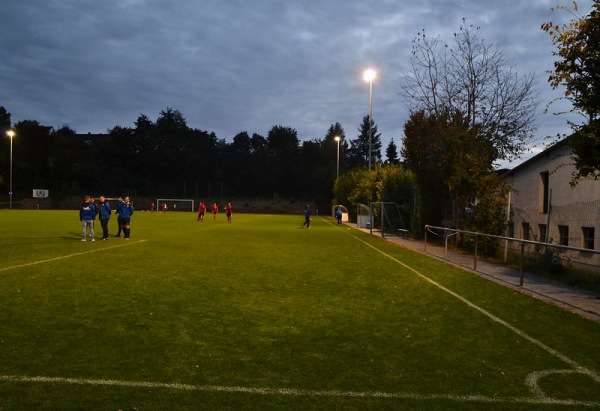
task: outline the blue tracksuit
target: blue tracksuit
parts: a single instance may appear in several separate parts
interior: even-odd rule
[[[120,226],[122,226],[125,238],[128,239],[130,238],[130,217],[133,215],[134,211],[133,205],[125,203],[120,204],[117,212],[119,213]]]
[[[81,221],[88,220],[94,220],[95,218],[96,212],[94,204],[86,202],[81,205],[80,210],[80,219]]]
[[[108,201],[105,201],[104,203],[100,205],[100,219],[103,220],[107,220],[109,219],[111,215],[111,211],[110,204]]]
[[[122,205],[118,211],[120,217],[124,219],[129,218],[133,215],[134,211],[134,207],[132,205],[122,204]]]

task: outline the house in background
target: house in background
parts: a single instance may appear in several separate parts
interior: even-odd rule
[[[600,181],[591,179],[581,180],[574,186],[570,185],[575,168],[571,148],[568,138],[557,143],[511,170],[501,176],[516,191],[511,194],[512,221],[509,226],[509,237],[539,241],[579,248],[580,250],[571,250],[560,255],[575,264],[595,269],[600,268],[600,254],[588,252],[584,250],[600,250]]]

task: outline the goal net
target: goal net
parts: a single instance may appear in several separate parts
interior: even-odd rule
[[[369,205],[373,216],[373,228],[380,229],[382,236],[390,234],[406,236],[408,232],[408,228],[405,223],[405,218],[403,218],[401,210],[397,203],[391,202],[374,202]]]
[[[157,199],[156,204],[156,210],[159,211],[176,211],[195,211],[194,200],[190,199]]]

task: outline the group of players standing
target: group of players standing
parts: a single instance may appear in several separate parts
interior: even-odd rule
[[[85,196],[84,202],[80,207],[80,220],[82,224],[82,241],[87,241],[88,231],[91,241],[95,241],[95,232],[94,227],[96,216],[98,216],[102,229],[102,240],[108,240],[109,233],[108,224],[111,215],[111,206],[105,196],[101,195],[98,203],[90,196]],[[130,239],[130,223],[134,210],[133,204],[129,196],[123,197],[119,197],[117,207],[115,211],[118,223],[118,232],[116,237],[120,237],[122,231],[125,239]],[[198,206],[198,214],[197,221],[203,221],[208,207],[201,201]],[[225,208],[228,223],[232,223],[233,206],[229,202]],[[219,210],[218,205],[214,202],[211,207],[211,211],[215,220]],[[154,203],[152,203],[151,212],[154,208]]]
[[[96,216],[98,216],[100,221],[103,233],[103,240],[108,240],[109,231],[108,228],[108,223],[111,216],[111,209],[110,204],[102,194],[97,202],[89,196],[86,196],[84,201],[80,208],[80,220],[82,224],[82,241],[86,241],[88,229],[91,241],[95,241],[95,236],[94,225]],[[117,207],[115,211],[118,223],[118,232],[116,237],[120,237],[122,231],[125,239],[130,239],[130,221],[134,211],[133,204],[129,196],[123,197],[119,197]]]
[[[201,201],[198,206],[198,212],[197,221],[204,221],[204,217],[207,210],[206,205]],[[231,224],[233,209],[232,204],[229,202],[225,208],[227,218],[227,222]],[[211,207],[211,211],[213,215],[213,219],[215,219],[219,211],[219,206],[214,202]]]

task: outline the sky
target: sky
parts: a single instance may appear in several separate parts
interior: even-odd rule
[[[569,107],[558,102],[544,115],[546,104],[564,95],[562,90],[552,90],[547,80],[555,59],[551,37],[540,29],[541,23],[566,21],[573,16],[551,9],[567,1],[553,0],[216,0],[4,0],[0,10],[0,103],[12,116],[12,121],[33,120],[56,129],[66,125],[81,133],[104,133],[115,126],[132,127],[141,113],[155,121],[167,107],[181,111],[189,127],[208,131],[229,142],[241,131],[266,135],[274,125],[295,128],[300,140],[322,139],[331,125],[339,121],[348,139],[356,139],[363,117],[369,114],[369,84],[363,80],[363,72],[370,67],[378,73],[373,83],[373,120],[382,136],[382,154],[392,138],[400,151],[404,124],[408,118],[408,102],[400,95],[403,72],[407,70],[413,40],[421,30],[448,43],[463,21],[478,27],[486,43],[499,47],[519,73],[534,75],[539,98],[538,129],[531,142],[531,148],[520,160],[499,165],[513,167],[548,144],[546,137],[568,132],[567,117],[551,114]],[[588,10],[592,0],[580,1],[580,10]]]

